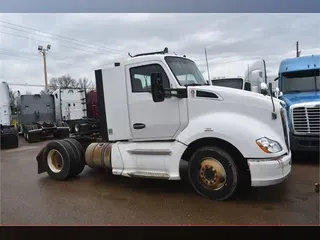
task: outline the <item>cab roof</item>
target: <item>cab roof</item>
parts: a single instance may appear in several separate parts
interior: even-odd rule
[[[281,61],[280,65],[279,70],[280,73],[284,72],[288,72],[304,70],[313,69],[320,69],[320,55],[308,55],[310,56],[305,56],[293,58],[286,59]]]

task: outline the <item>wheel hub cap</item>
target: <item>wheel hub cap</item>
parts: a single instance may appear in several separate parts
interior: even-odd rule
[[[53,149],[51,150],[50,150],[48,154],[47,161],[49,167],[51,171],[55,173],[59,173],[62,170],[63,166],[63,160],[62,156],[58,150]]]
[[[201,162],[200,169],[200,176],[201,182],[206,186],[204,187],[210,188],[214,190],[217,190],[223,187],[226,182],[226,173],[224,168],[221,163],[217,160],[213,158],[207,158],[209,159],[205,159]]]

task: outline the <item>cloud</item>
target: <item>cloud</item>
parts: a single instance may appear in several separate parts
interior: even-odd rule
[[[202,72],[206,71],[204,48],[207,48],[211,76],[232,75],[242,75],[248,63],[254,59],[265,58],[269,74],[276,74],[279,63],[284,58],[295,56],[295,42],[299,40],[303,55],[320,53],[320,14],[314,14],[181,14],[133,14],[74,14],[0,14],[0,32],[0,80],[12,83],[44,84],[43,64],[41,55],[36,51],[39,44],[45,46],[51,43],[51,48],[47,57],[49,78],[69,74],[75,78],[86,77],[94,81],[94,69],[107,66],[126,57],[128,52],[135,54],[143,52],[162,50],[164,47],[168,47],[170,52],[184,54],[195,60]]]

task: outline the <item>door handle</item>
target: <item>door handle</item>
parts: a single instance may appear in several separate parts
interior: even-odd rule
[[[142,123],[135,123],[134,125],[133,123],[133,128],[136,129],[142,129],[146,127],[146,125]]]

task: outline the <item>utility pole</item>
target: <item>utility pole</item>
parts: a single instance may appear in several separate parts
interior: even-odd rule
[[[299,41],[297,41],[296,44],[296,57],[300,57],[301,50],[300,52],[299,50]]]
[[[47,45],[47,48],[43,48],[43,46],[38,46],[38,51],[42,54],[43,58],[44,68],[45,84],[45,92],[47,92],[48,88],[47,73],[46,55],[47,54],[45,53],[51,49],[51,45]]]
[[[211,82],[209,70],[209,66],[208,64],[207,53],[206,48],[203,50],[205,50],[206,64],[207,66],[208,80],[210,84]]]

